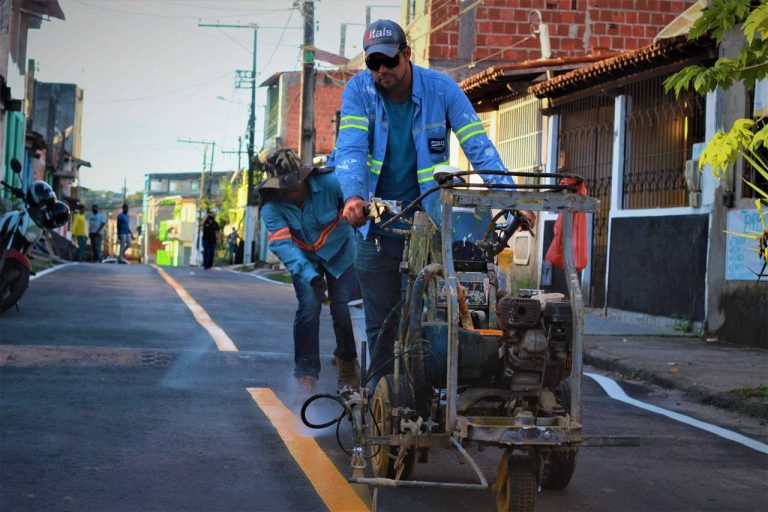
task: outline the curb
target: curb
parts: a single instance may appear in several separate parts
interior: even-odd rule
[[[699,386],[685,384],[655,372],[633,367],[616,360],[595,355],[585,350],[584,355],[584,363],[604,370],[616,372],[627,378],[635,378],[668,389],[680,390],[688,397],[702,403],[715,406],[727,410],[737,412],[760,419],[768,419],[768,404],[757,398],[739,397],[727,393],[715,392]]]

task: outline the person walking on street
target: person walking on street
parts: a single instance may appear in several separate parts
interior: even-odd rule
[[[213,265],[220,227],[210,209],[209,211],[208,209],[206,218],[203,224],[203,243],[204,269],[206,270],[210,269]]]
[[[122,204],[122,212],[117,217],[117,233],[119,241],[119,252],[117,262],[123,264],[127,263],[124,257],[125,251],[130,247],[133,237],[133,235],[130,229],[130,225],[129,206],[126,204]]]
[[[99,212],[98,205],[94,204],[92,207],[92,214],[88,222],[88,229],[93,255],[93,261],[97,262],[101,262],[103,258],[102,253],[103,231],[106,224],[106,218],[103,213]]]
[[[307,396],[315,392],[321,366],[319,355],[319,322],[322,304],[328,295],[336,345],[334,353],[339,387],[346,386],[355,387],[359,385],[359,373],[353,332],[348,303],[355,298],[358,285],[354,265],[355,244],[353,230],[342,218],[343,199],[336,176],[327,170],[302,167],[298,157],[292,149],[279,149],[271,153],[264,152],[258,157],[269,177],[258,186],[262,203],[262,218],[267,228],[269,249],[279,258],[290,272],[295,292],[299,303],[294,322],[295,373],[300,395]]]
[[[84,206],[80,203],[76,208],[72,223],[72,235],[75,239],[77,243],[77,249],[75,255],[75,260],[79,262],[83,259],[84,252],[88,242],[88,236],[87,225],[84,213]]]
[[[377,349],[377,335],[386,317],[398,304],[401,294],[400,262],[405,242],[404,238],[381,231],[377,226],[369,227],[364,210],[371,197],[409,202],[436,185],[433,174],[435,167],[449,164],[449,136],[452,129],[473,167],[479,170],[507,170],[501,158],[486,134],[482,123],[468,99],[453,79],[442,73],[414,65],[410,61],[411,51],[402,28],[391,20],[377,20],[366,28],[363,41],[367,69],[356,74],[347,84],[343,93],[338,138],[332,159],[344,198],[343,217],[353,227],[360,228],[355,265],[359,276],[362,291],[367,334],[373,360]],[[431,194],[421,205],[437,223],[440,219],[438,194]],[[513,184],[512,177],[488,175],[488,182]],[[378,352],[391,355],[391,350],[383,347]],[[405,224],[393,227],[407,229]]]
[[[230,265],[235,263],[237,247],[239,237],[236,230],[233,226],[227,240],[227,254]]]

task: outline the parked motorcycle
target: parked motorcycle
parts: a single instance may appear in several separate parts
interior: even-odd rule
[[[27,254],[43,235],[45,230],[60,227],[67,223],[69,218],[69,208],[65,202],[59,201],[50,186],[45,181],[34,181],[26,191],[0,180],[1,185],[20,200],[19,209],[6,212],[0,219],[0,314],[18,302],[28,287],[30,275],[34,274]],[[14,158],[11,162],[13,173],[20,174],[22,169],[20,162]]]

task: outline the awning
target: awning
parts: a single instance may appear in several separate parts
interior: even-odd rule
[[[21,7],[20,6],[21,11],[30,14],[41,16],[48,16],[59,19],[65,20],[65,16],[57,0],[22,0]]]
[[[528,91],[540,98],[548,98],[554,102],[567,96],[571,100],[590,95],[599,94],[655,76],[662,76],[676,71],[686,66],[718,57],[714,42],[705,38],[689,41],[686,34],[672,38],[663,39],[642,48],[599,61],[530,87]]]
[[[511,99],[522,94],[527,94],[528,87],[533,83],[542,81],[547,79],[547,73],[554,76],[618,54],[614,53],[597,54],[528,61],[493,66],[463,80],[459,85],[479,112],[495,110],[501,102]]]

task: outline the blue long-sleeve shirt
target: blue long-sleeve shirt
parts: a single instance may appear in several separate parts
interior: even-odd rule
[[[416,174],[421,194],[436,185],[432,177],[435,167],[449,164],[449,136],[451,130],[455,133],[464,152],[476,170],[507,170],[501,158],[486,134],[481,121],[465,94],[453,80],[443,73],[412,65],[413,78],[411,99],[415,104],[412,131],[416,152],[417,167]],[[347,84],[343,93],[339,132],[333,159],[344,200],[354,196],[367,200],[374,196],[386,153],[390,125],[382,96],[377,88],[370,71],[366,70],[355,75]],[[438,195],[433,193],[422,205],[434,218],[438,210]],[[512,183],[512,177],[488,176],[487,181],[493,183]],[[360,231],[366,236],[368,226],[364,226]]]
[[[261,215],[268,232],[268,247],[283,263],[290,272],[308,284],[319,274],[317,266],[322,265],[333,277],[339,277],[353,264],[355,255],[354,231],[342,218],[343,199],[338,180],[334,174],[315,171],[306,180],[308,187],[306,198],[302,209],[289,202],[270,200],[262,206]]]

